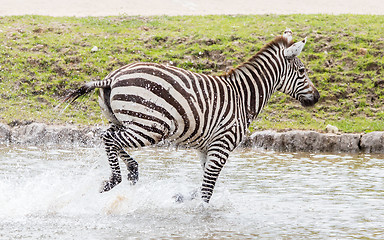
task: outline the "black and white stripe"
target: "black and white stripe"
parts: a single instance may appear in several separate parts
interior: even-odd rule
[[[281,36],[269,43],[248,61],[223,76],[210,76],[196,73],[175,67],[152,63],[133,63],[112,72],[102,81],[88,83],[72,94],[66,100],[71,101],[95,88],[101,88],[99,102],[104,114],[108,118],[112,125],[105,133],[103,137],[112,172],[111,178],[103,184],[102,191],[108,191],[121,181],[121,175],[118,158],[124,161],[129,171],[128,179],[134,183],[138,180],[138,163],[128,155],[125,149],[141,147],[155,144],[164,140],[172,142],[176,145],[198,149],[202,154],[201,162],[204,172],[201,194],[204,201],[209,202],[217,179],[231,151],[235,149],[243,139],[250,123],[258,115],[274,92],[278,90],[286,93],[297,99],[305,106],[313,105],[318,101],[319,94],[307,76],[304,66],[297,57],[305,44],[304,40],[293,45],[288,36]]]

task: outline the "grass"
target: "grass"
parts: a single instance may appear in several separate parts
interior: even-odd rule
[[[296,101],[281,93],[275,94],[259,118],[251,125],[250,130],[275,129],[311,129],[321,131],[329,124],[336,126],[343,132],[364,132],[384,130],[384,51],[384,41],[384,16],[353,15],[259,15],[257,16],[186,16],[130,17],[124,16],[87,18],[30,16],[0,17],[0,122],[12,125],[33,121],[57,124],[71,123],[86,125],[105,124],[96,100],[96,93],[84,98],[77,104],[62,112],[65,106],[56,107],[64,96],[87,81],[102,79],[112,70],[134,61],[148,61],[169,64],[199,72],[211,74],[220,74],[230,67],[238,65],[252,56],[265,44],[284,31],[287,26],[293,30],[295,41],[308,36],[308,42],[300,57],[308,69],[310,78],[321,94],[320,102],[312,108],[304,108]],[[99,47],[97,52],[90,51],[94,46]]]

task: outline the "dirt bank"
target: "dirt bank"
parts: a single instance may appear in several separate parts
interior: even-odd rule
[[[241,147],[254,147],[268,150],[302,152],[335,152],[358,153],[384,153],[384,132],[373,132],[365,134],[342,134],[320,133],[313,131],[303,131],[296,130],[287,132],[265,131],[255,132],[245,140]],[[102,142],[100,136],[105,127],[89,127],[81,128],[74,126],[58,126],[48,125],[41,123],[33,123],[25,125],[12,127],[4,124],[0,124],[0,144],[5,145],[34,146],[82,147],[102,147]]]

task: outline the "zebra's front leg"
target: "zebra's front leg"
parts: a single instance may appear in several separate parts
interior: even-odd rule
[[[134,186],[138,180],[139,173],[138,170],[138,164],[127,152],[122,149],[121,148],[119,155],[126,165],[129,172],[128,175],[128,179]]]
[[[222,168],[225,164],[227,160],[229,155],[229,151],[225,149],[219,148],[213,148],[215,149],[208,150],[207,153],[206,161],[202,162],[204,172],[203,177],[203,181],[201,190],[201,194],[202,200],[208,203],[213,193],[214,188],[217,180]]]
[[[102,187],[100,191],[101,192],[109,191],[110,190],[122,181],[121,174],[121,172],[118,160],[118,155],[122,147],[116,140],[116,128],[112,127],[111,127],[103,134],[103,138],[108,159],[110,167],[112,171],[112,173],[109,180],[104,181]]]

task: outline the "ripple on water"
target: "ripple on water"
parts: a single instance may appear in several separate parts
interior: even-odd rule
[[[79,149],[3,148],[0,152],[0,236],[7,238],[71,239],[81,235],[85,238],[99,239],[110,238],[202,238],[217,239],[228,238],[253,239],[258,237],[269,238],[384,238],[384,164],[382,155],[315,154],[309,153],[281,153],[248,149],[234,151],[222,172],[210,204],[206,205],[199,200],[193,200],[180,204],[174,203],[173,196],[178,193],[188,195],[200,186],[202,172],[197,152],[187,150],[171,151],[157,148],[132,151],[132,156],[140,163],[140,182],[133,187],[124,179],[122,183],[110,192],[102,194],[98,192],[102,180],[107,178],[110,171],[103,149]]]

